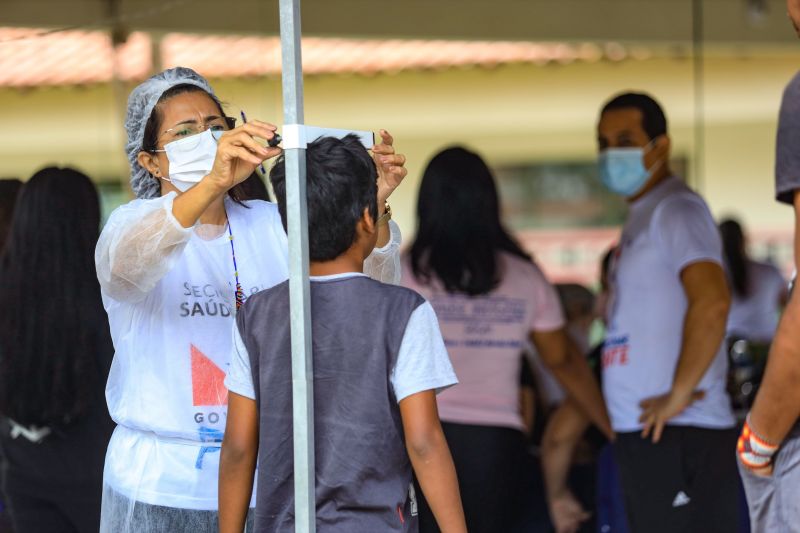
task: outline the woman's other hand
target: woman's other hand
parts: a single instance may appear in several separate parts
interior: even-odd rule
[[[378,209],[382,211],[384,203],[399,185],[406,176],[408,172],[405,167],[406,159],[404,155],[395,153],[395,149],[393,145],[394,141],[393,137],[385,130],[380,130],[381,143],[376,145],[372,148],[373,156],[378,172]]]

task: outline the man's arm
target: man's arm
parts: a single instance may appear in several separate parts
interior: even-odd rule
[[[725,274],[721,266],[713,262],[703,261],[688,265],[681,273],[681,281],[688,300],[688,305],[685,317],[681,351],[674,375],[671,391],[663,396],[646,399],[640,404],[643,410],[640,420],[644,425],[642,436],[646,438],[652,433],[653,442],[659,441],[667,421],[677,415],[693,402],[703,397],[704,393],[695,389],[717,354],[724,337],[730,302],[730,295]]]
[[[257,459],[259,434],[257,405],[255,401],[230,391],[226,428],[221,450],[219,480],[219,533],[243,533],[251,498]]]
[[[582,522],[590,517],[568,488],[567,481],[575,449],[589,425],[589,421],[584,414],[569,397],[557,408],[548,421],[542,441],[542,465],[547,498],[551,516],[556,533],[573,533],[579,529]]]
[[[784,312],[770,350],[766,371],[750,414],[750,425],[763,438],[772,443],[781,443],[800,416],[800,296],[796,286]],[[795,220],[795,264],[800,266],[800,193],[796,192],[794,198]]]
[[[539,353],[542,360],[574,400],[576,404],[588,417],[610,440],[614,440],[614,435],[604,401],[598,385],[586,360],[568,338],[563,328],[554,331],[540,332],[535,331],[531,333],[531,340]]]
[[[408,396],[400,401],[399,406],[406,439],[406,446],[415,474],[442,533],[463,533],[467,532],[454,464],[439,420],[434,391],[429,390]]]

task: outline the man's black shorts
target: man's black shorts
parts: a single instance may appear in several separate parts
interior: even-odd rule
[[[667,426],[658,445],[641,438],[640,433],[619,433],[614,444],[615,455],[619,464],[622,487],[630,526],[633,533],[736,533],[738,526],[738,501],[739,481],[735,452],[737,429],[716,430],[682,426]]]

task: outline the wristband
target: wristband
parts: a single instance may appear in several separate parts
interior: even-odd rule
[[[750,469],[758,469],[766,467],[771,463],[775,454],[780,446],[769,442],[767,440],[755,433],[749,423],[749,415],[746,420],[737,444],[737,454],[743,465]]]

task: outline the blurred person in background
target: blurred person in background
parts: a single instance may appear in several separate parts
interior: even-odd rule
[[[729,338],[734,337],[767,344],[771,342],[777,328],[781,311],[788,299],[788,284],[778,269],[772,264],[756,261],[750,258],[746,250],[747,242],[741,225],[737,220],[726,219],[719,226],[725,254],[725,265],[732,291],[732,302],[727,325],[727,334]]]
[[[618,465],[614,454],[613,443],[608,443],[601,451],[598,458],[597,481],[596,493],[597,497],[597,522],[598,530],[603,533],[627,533],[630,529],[628,524]],[[610,311],[609,306],[611,289],[609,276],[612,260],[616,253],[616,246],[612,246],[603,256],[600,266],[600,291],[596,299],[596,313],[606,330]],[[603,341],[594,348],[589,360],[597,362],[596,370],[598,378],[602,386],[602,358],[604,343]]]
[[[566,398],[553,412],[542,439],[541,458],[545,490],[551,520],[556,533],[573,533],[577,531],[592,531],[596,529],[605,533],[627,533],[628,529],[624,511],[623,498],[619,484],[618,469],[610,443],[605,442],[601,435],[586,435],[590,422],[572,399]],[[606,306],[608,299],[608,271],[615,248],[611,248],[602,258],[600,270],[600,293],[591,299],[593,306],[587,314],[586,308],[590,301],[585,294],[573,306],[565,305],[565,309],[572,309],[588,341],[589,315],[593,320],[599,317],[605,325],[607,313]],[[595,466],[595,485],[588,489],[585,485],[577,487],[579,491],[578,498],[571,487],[576,481],[569,478],[576,453],[582,441],[586,441],[584,448],[588,446]],[[587,353],[587,357],[598,381],[602,382],[602,343]]]
[[[558,412],[567,397],[565,391],[543,363],[532,346],[527,346],[522,357],[520,401],[522,417],[529,446],[528,463],[525,467],[526,475],[526,504],[523,518],[518,531],[523,532],[550,530],[555,517],[549,512],[543,497],[546,493],[543,475],[548,466],[540,464],[540,452],[543,433],[549,430],[554,413]],[[588,353],[590,330],[594,320],[594,294],[584,286],[572,283],[555,285],[566,320],[566,330],[574,349],[583,354]],[[580,510],[583,531],[591,531],[590,513],[583,511],[583,506],[593,508],[594,499],[593,480],[593,451],[588,441],[576,454],[576,449],[581,439],[579,437],[566,454],[563,470],[565,489],[569,475],[580,497],[576,500],[572,492],[567,489],[568,494]],[[586,428],[590,424],[582,411],[575,406],[582,422],[586,420]]]
[[[561,283],[554,285],[565,316],[565,327],[569,340],[577,352],[584,356],[589,354],[591,328],[595,320],[594,310],[595,302],[595,297],[589,289],[579,284],[565,284]],[[534,347],[529,346],[528,353],[535,382],[535,387],[543,404],[544,410],[543,416],[548,417],[567,398],[567,393],[539,356]]]
[[[50,167],[35,173],[19,196],[5,252],[0,261],[0,306],[5,310],[0,316],[0,413],[3,417],[0,439],[5,457],[2,469],[2,480],[16,533],[96,532],[99,528],[103,459],[114,426],[106,408],[103,391],[114,351],[94,269],[93,255],[100,228],[100,210],[97,192],[89,178],[73,169]]]
[[[0,179],[0,257],[4,248],[10,226],[14,208],[19,191],[22,186],[22,181],[15,179]],[[10,521],[7,508],[3,501],[2,491],[0,491],[0,531],[10,531]],[[2,463],[2,447],[0,444],[0,466]]]
[[[435,308],[449,353],[460,384],[438,396],[437,400],[442,425],[455,462],[468,530],[473,533],[509,531],[519,518],[524,492],[521,485],[526,449],[523,422],[519,407],[522,345],[530,338],[543,360],[593,422],[611,436],[609,422],[598,387],[584,358],[570,346],[557,293],[535,264],[501,225],[498,195],[492,174],[479,155],[458,147],[442,151],[429,162],[422,179],[417,206],[418,234],[404,263],[404,285],[422,294]],[[425,502],[420,500],[420,532],[437,531],[435,521]]]
[[[788,298],[788,285],[778,269],[773,265],[752,260],[746,251],[747,241],[740,223],[732,219],[726,219],[719,226],[725,253],[725,264],[732,293],[732,303],[727,326],[727,343],[731,366],[729,380],[729,390],[738,420],[743,422],[762,379],[770,344],[777,328],[780,314]]]
[[[797,494],[800,489],[800,363],[800,295],[795,289],[790,296],[771,346],[766,370],[752,409],[742,430],[737,447],[737,454],[747,497],[753,531],[800,531],[800,499]],[[777,201],[794,207],[795,219],[794,249],[795,267],[800,263],[800,161],[800,72],[785,87],[781,103],[777,135],[775,176]],[[787,0],[787,11],[796,32],[800,35],[800,0]]]
[[[588,420],[572,399],[562,393],[550,416],[542,440],[542,467],[550,517],[556,532],[594,531],[596,518],[595,507],[596,461],[599,450],[608,440],[596,431],[585,432],[590,428]],[[591,357],[590,342],[590,330],[595,321],[595,295],[587,288],[578,284],[556,284],[567,321],[567,330],[571,340],[584,357]],[[566,421],[565,410],[575,414],[585,423],[573,441],[565,438],[569,430]],[[599,360],[587,359],[599,383]],[[542,367],[538,373],[541,383],[550,373]]]
[[[17,197],[22,187],[22,182],[17,179],[0,179],[0,255],[2,253],[10,228],[12,218]]]
[[[235,310],[251,295],[288,279],[287,238],[276,205],[249,198],[242,185],[262,162],[280,154],[282,150],[263,145],[275,136],[275,126],[255,120],[236,128],[206,79],[190,69],[179,67],[158,73],[135,88],[129,96],[126,123],[128,138],[126,149],[131,169],[131,186],[138,198],[112,212],[95,249],[97,272],[116,350],[106,392],[110,413],[117,425],[110,442],[105,462],[101,531],[108,533],[209,533],[218,531],[218,479],[220,447],[226,422],[228,393],[223,381],[233,352],[233,334]],[[404,157],[393,152],[391,135],[382,130],[382,143],[372,148],[378,174],[378,213],[388,222],[378,226],[378,247],[364,264],[366,272],[383,281],[398,282],[400,234],[385,201],[405,176]]]
[[[719,232],[705,201],[669,170],[670,143],[664,111],[650,95],[626,93],[614,97],[602,107],[597,127],[600,177],[605,186],[628,201],[629,211],[610,271],[611,296],[603,355],[603,389],[617,439],[613,445],[620,470],[629,526],[636,533],[682,532],[729,533],[737,529],[737,470],[731,450],[736,440],[735,422],[727,390],[728,360],[723,342],[730,299]]]

